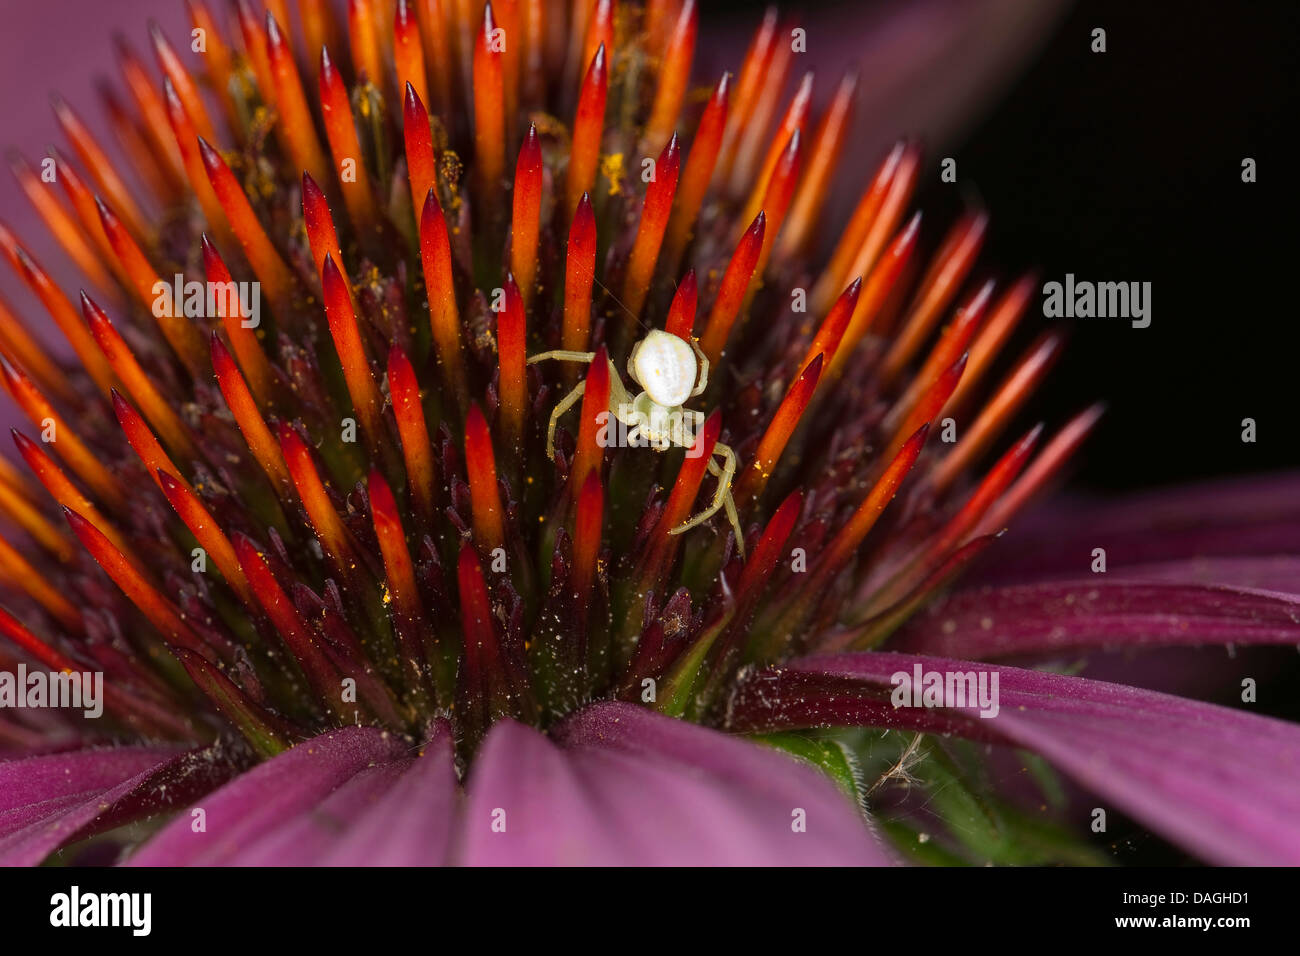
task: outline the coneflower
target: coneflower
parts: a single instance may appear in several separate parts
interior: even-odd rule
[[[32,424],[13,436],[24,465],[0,468],[3,666],[104,674],[104,720],[0,709],[0,860],[26,863],[125,822],[188,807],[134,853],[136,862],[886,862],[921,849],[907,816],[890,819],[890,845],[869,821],[878,788],[936,749],[918,736],[874,784],[844,735],[784,732],[863,725],[956,734],[1033,749],[1120,807],[1211,860],[1298,859],[1295,777],[1300,748],[1292,726],[1129,688],[1027,670],[878,651],[1053,481],[1100,417],[1097,405],[1060,424],[1009,433],[1063,346],[1060,332],[1045,331],[1018,354],[1007,347],[1036,292],[1033,278],[985,279],[975,268],[989,217],[975,209],[942,230],[909,210],[923,167],[917,145],[902,141],[877,163],[838,238],[823,230],[833,181],[863,168],[843,155],[857,81],[840,81],[820,114],[788,20],[769,11],[736,70],[691,86],[697,3],[350,1],[345,21],[326,3],[299,3],[302,32],[240,0],[228,31],[204,0],[190,0],[195,57],[183,57],[157,26],[148,35],[161,83],[125,42],[120,50],[126,96],[104,89],[112,127],[150,194],[137,195],[69,104],[54,104],[69,145],[35,168],[16,156],[14,174],[86,281],[82,291],[61,290],[14,232],[0,224],[0,251],[68,341],[76,362],[58,359],[0,306],[0,367],[8,393]],[[898,672],[992,678],[995,720],[972,699],[915,708],[898,700]],[[1272,622],[1234,640],[1297,641],[1293,602],[1238,597],[1231,619]],[[1210,800],[1226,779],[1258,788],[1244,816]],[[961,626],[986,629],[974,597]],[[999,656],[975,640],[961,654]]]

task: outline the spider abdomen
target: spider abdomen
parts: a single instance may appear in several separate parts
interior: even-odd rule
[[[658,329],[650,331],[634,350],[629,361],[629,374],[649,395],[654,402],[668,408],[680,407],[690,397],[698,376],[698,366],[694,352],[689,343],[671,333]]]

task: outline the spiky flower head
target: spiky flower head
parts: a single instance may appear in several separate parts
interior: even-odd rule
[[[806,655],[873,649],[995,539],[1017,510],[1055,475],[1098,418],[1095,406],[1054,431],[1006,432],[1062,346],[1055,331],[1004,357],[1033,283],[979,278],[974,269],[989,220],[975,209],[941,230],[908,210],[924,164],[916,144],[901,142],[877,163],[838,238],[824,231],[833,182],[860,177],[863,157],[843,157],[857,79],[843,78],[819,111],[787,19],[768,11],[737,68],[696,89],[690,82],[699,13],[694,2],[478,5],[351,0],[345,24],[323,3],[301,3],[302,41],[291,38],[281,3],[262,16],[241,0],[229,31],[203,0],[191,0],[196,57],[183,57],[156,26],[149,37],[162,83],[122,44],[126,98],[107,93],[111,120],[138,176],[121,173],[67,103],[55,104],[71,152],[51,151],[55,186],[18,158],[16,176],[86,280],[79,296],[62,291],[9,228],[0,227],[0,249],[67,339],[76,361],[56,359],[4,308],[0,336],[5,386],[32,426],[13,435],[28,472],[4,466],[0,510],[24,535],[0,541],[7,596],[0,629],[26,658],[53,669],[105,673],[107,721],[0,725],[7,744],[168,740],[203,749],[208,785],[330,729],[363,725],[410,744],[451,741],[462,773],[499,720],[550,729],[598,701],[621,701],[722,729],[769,730],[807,696],[764,697],[755,669]],[[693,427],[669,434],[653,416],[665,411]]]

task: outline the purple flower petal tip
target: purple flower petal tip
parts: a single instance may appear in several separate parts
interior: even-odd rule
[[[404,758],[406,750],[400,739],[376,729],[351,727],[329,733],[304,742],[245,773],[178,816],[131,858],[131,866],[230,864],[240,862],[244,854],[256,854],[263,840],[273,839],[280,829],[316,807],[327,797],[364,770]]]
[[[174,748],[135,747],[78,751],[0,762],[0,865],[11,866],[37,865],[59,848],[112,827],[182,803],[226,780],[236,769],[202,751],[180,753]]]
[[[1300,594],[1234,583],[1248,581],[1277,588],[1289,578],[1292,591],[1300,590],[1300,558],[1277,558],[1268,562],[1231,560],[1202,561],[1105,576],[999,587],[970,588],[955,593],[909,622],[894,638],[890,647],[902,651],[975,659],[1058,652],[1092,647],[1185,646],[1209,644],[1300,644]],[[1221,583],[1192,583],[1195,577]]]

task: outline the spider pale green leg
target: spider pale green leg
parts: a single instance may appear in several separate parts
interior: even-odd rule
[[[697,437],[703,429],[707,419],[704,413],[700,411],[688,410],[683,413],[682,422],[684,423],[688,415],[692,423],[692,429],[689,435],[684,435],[683,439],[686,447],[693,445]],[[711,456],[709,465],[713,466],[713,460]],[[714,475],[718,474],[717,470],[713,470]]]
[[[547,455],[550,460],[555,461],[554,437],[559,418],[573,406],[585,394],[586,380],[580,382],[556,405],[551,414],[548,426],[547,443]]]
[[[718,476],[718,487],[713,500],[707,508],[694,517],[670,530],[669,534],[680,534],[706,521],[725,507],[729,519],[737,536],[738,548],[743,557],[744,551],[744,541],[733,499],[730,493],[730,489],[737,465],[734,452],[726,444],[719,442],[714,447],[713,455],[722,458],[724,464],[720,469],[710,456],[709,471]]]
[[[699,379],[698,383],[691,393],[691,397],[697,397],[703,394],[707,386],[710,365],[708,359],[699,346],[694,338],[691,338],[690,343],[695,353],[699,366]]]
[[[729,489],[730,482],[728,480],[728,488],[724,498],[724,509],[735,534],[739,554],[742,559],[746,557],[744,535],[732,494]],[[730,468],[733,475],[736,468],[734,454],[728,446],[723,445],[726,454],[731,456]],[[709,464],[713,465],[712,459]]]
[[[727,467],[719,477],[720,485],[725,481],[726,491],[723,501],[726,514],[736,536],[737,548],[741,558],[745,559],[745,544],[744,535],[738,516],[733,497],[730,491],[730,486],[737,467],[737,462],[734,453],[730,447],[722,443],[715,444],[714,455],[723,457]],[[716,476],[718,472],[716,464],[711,456],[710,469]]]
[[[527,364],[534,364],[544,360],[552,359],[585,363],[590,363],[595,357],[595,352],[582,352],[566,350],[552,350],[528,357]]]

